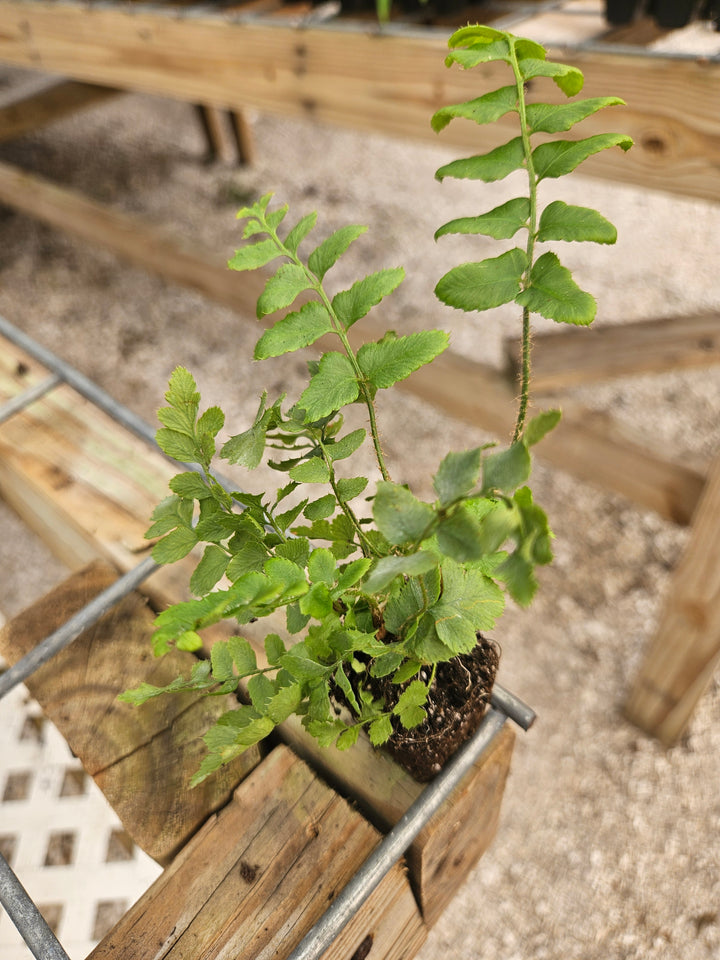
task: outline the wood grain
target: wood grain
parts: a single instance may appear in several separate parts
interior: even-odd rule
[[[687,727],[693,711],[711,679],[720,660],[720,461],[716,461],[693,520],[691,537],[681,560],[670,581],[657,633],[651,642],[627,700],[625,711],[629,719],[670,746],[678,742]]]
[[[495,835],[515,740],[515,732],[506,724],[440,810],[425,827],[406,853],[409,877],[425,923],[430,926],[434,924],[475,865],[491,844]],[[350,797],[368,819],[384,833],[393,827],[420,796],[425,785],[418,783],[384,751],[373,748],[367,736],[362,735],[352,750],[323,749],[306,731],[297,717],[290,717],[279,729],[284,741],[343,796]],[[277,617],[274,622],[243,627],[243,633],[254,647],[259,665],[267,663],[262,639],[272,629],[284,635],[283,623]]]
[[[568,330],[553,334],[538,334],[533,337],[532,375],[534,388],[538,393],[554,393],[570,387],[622,377],[720,365],[720,317],[716,312],[696,316],[664,318],[602,327],[592,327],[586,330]],[[520,367],[520,341],[514,339],[506,341],[506,355],[512,380],[517,383]]]
[[[160,686],[189,671],[196,658],[176,650],[158,660],[151,655],[152,614],[140,594],[131,594],[27,680],[27,686],[105,794],[131,836],[149,855],[166,864],[212,812],[228,802],[235,786],[260,760],[260,751],[255,747],[192,790],[188,785],[205,752],[201,735],[223,711],[232,708],[234,698],[202,698],[195,692],[153,699],[139,708],[117,701],[117,694],[144,681]],[[0,630],[0,651],[12,665],[116,579],[116,570],[98,561],[74,575]]]
[[[233,21],[213,12],[184,19],[171,10],[89,6],[73,1],[1,0],[0,60],[81,80],[231,109],[249,106],[268,112],[414,139],[438,141],[428,119],[441,105],[471,99],[508,81],[501,67],[490,65],[482,72],[445,68],[447,30],[379,32],[375,26],[317,28]],[[634,137],[637,147],[626,156],[617,150],[604,151],[582,165],[585,174],[713,200],[720,200],[720,115],[720,64],[705,59],[685,60],[579,49],[550,51],[552,56],[569,56],[585,75],[584,96],[618,95],[626,100],[628,107],[599,113],[582,123],[583,137],[618,128]],[[481,152],[507,139],[510,127],[501,121],[490,131],[459,121],[444,131],[439,142]],[[531,95],[552,101],[556,93],[552,84],[539,84]]]
[[[87,960],[231,960],[281,960],[289,955],[381,839],[373,828],[285,747],[278,747],[237,789],[232,802],[209,822]],[[401,866],[394,867],[334,944],[323,955],[323,960],[348,960],[369,937],[374,956],[395,960],[411,958],[425,939],[425,931]]]

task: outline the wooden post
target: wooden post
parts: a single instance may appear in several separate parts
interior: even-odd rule
[[[235,140],[238,160],[239,165],[251,165],[255,159],[255,141],[247,110],[237,108],[228,112],[231,129]]]
[[[229,139],[229,132],[227,128],[225,112],[215,106],[199,104],[196,108],[205,138],[207,147],[207,158],[211,161],[220,161],[229,165],[232,159],[232,146]]]
[[[251,128],[245,111],[238,109],[230,111],[209,105],[197,105],[197,111],[208,147],[208,158],[212,161],[219,160],[228,164],[234,161],[241,165],[250,164],[254,158],[254,143]]]
[[[714,466],[693,519],[691,537],[685,553],[668,586],[668,595],[658,630],[650,645],[625,707],[625,713],[630,720],[670,747],[679,740],[720,659],[720,459]]]

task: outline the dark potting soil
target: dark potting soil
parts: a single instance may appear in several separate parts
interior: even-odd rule
[[[497,643],[478,634],[478,643],[472,652],[438,664],[434,682],[426,705],[427,715],[422,724],[410,730],[403,728],[397,718],[393,716],[393,734],[383,748],[419,782],[427,782],[434,777],[457,750],[477,729],[488,708],[500,657],[500,649]],[[391,710],[396,704],[401,694],[411,681],[403,684],[393,684],[390,678],[369,678],[366,684],[378,699],[383,698]],[[419,674],[420,679],[427,681],[430,673],[428,668]]]

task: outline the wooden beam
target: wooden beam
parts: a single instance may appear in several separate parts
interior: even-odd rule
[[[668,586],[667,597],[658,630],[647,651],[638,675],[634,682],[625,707],[626,717],[670,747],[677,742],[686,729],[695,706],[709,683],[720,660],[720,459],[715,464],[693,520],[691,537],[681,561]]]
[[[429,117],[442,105],[468,99],[508,82],[502,66],[495,64],[480,72],[445,68],[447,30],[399,31],[366,26],[297,27],[257,22],[237,22],[219,12],[180,17],[175,9],[92,6],[70,0],[0,0],[0,60],[96,83],[233,109],[251,106],[263,111],[482,151],[506,140],[511,127],[503,121],[491,130],[458,120],[438,137],[430,130]],[[688,60],[578,49],[552,52],[569,57],[585,74],[584,96],[619,95],[627,101],[628,108],[602,111],[583,122],[582,137],[617,128],[633,136],[637,145],[627,156],[618,150],[603,151],[583,164],[583,173],[712,200],[720,200],[720,114],[720,64],[706,59]],[[556,94],[552,84],[537,84],[537,95],[552,101]]]
[[[376,831],[344,800],[330,789],[285,746],[280,746],[238,787],[232,802],[208,823],[89,956],[87,960],[147,960],[174,960],[287,958],[349,881],[381,838]],[[345,960],[373,955],[391,960],[411,960],[427,936],[401,864],[395,864],[322,956],[323,960]]]
[[[589,410],[579,405],[563,404],[563,421],[542,443],[537,452],[541,459],[587,482],[616,493],[677,523],[689,523],[704,486],[705,471],[703,467],[668,457],[666,451],[650,447],[645,436],[619,423],[606,413]],[[398,389],[410,392],[459,420],[488,431],[500,438],[509,438],[514,423],[516,393],[505,376],[491,367],[469,361],[461,356],[447,352],[408,379],[397,384]]]
[[[217,717],[235,703],[234,697],[206,698],[195,692],[153,699],[140,709],[117,701],[119,693],[144,681],[160,687],[189,672],[196,658],[176,650],[158,660],[151,655],[152,615],[143,597],[136,593],[130,595],[29,678],[25,683],[106,796],[135,842],[158,862],[167,863],[214,811],[228,803],[237,784],[261,761],[259,748],[252,748],[192,790],[188,785],[205,752],[202,734]],[[117,579],[118,573],[106,564],[96,562],[67,580],[0,629],[0,651],[12,665]]]
[[[247,110],[241,109],[229,110],[228,115],[232,134],[237,152],[237,160],[240,165],[251,165],[255,160],[256,154],[255,141],[251,124]]]
[[[4,97],[0,102],[0,142],[10,141],[60,119],[77,111],[99,103],[120,93],[118,89],[71,80],[62,80],[46,84],[41,88],[29,92],[24,88],[18,91],[12,90],[12,97]]]
[[[0,163],[0,201],[93,244],[101,245],[130,263],[157,274],[168,281],[197,290],[214,300],[239,312],[254,315],[257,298],[264,287],[265,277],[258,273],[239,273],[228,270],[219,257],[199,248],[179,243],[171,233],[86,198],[79,193],[55,185],[40,176],[29,174],[11,165]]]
[[[720,314],[710,313],[696,316],[644,321],[580,330],[570,329],[554,334],[534,335],[532,367],[534,389],[540,393],[553,393],[570,387],[627,376],[717,365],[720,361]],[[517,383],[520,367],[520,340],[506,340],[506,355],[512,380]]]

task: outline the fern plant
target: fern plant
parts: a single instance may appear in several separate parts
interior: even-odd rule
[[[569,98],[581,91],[583,77],[577,68],[548,61],[541,45],[485,26],[469,26],[452,34],[447,63],[470,69],[495,60],[507,63],[512,83],[471,101],[439,110],[431,120],[436,132],[458,117],[486,124],[515,113],[520,133],[502,147],[443,166],[436,175],[493,182],[520,168],[527,172],[527,193],[478,216],[465,216],[439,227],[435,237],[456,233],[506,240],[524,232],[526,242],[485,260],[458,265],[439,280],[435,293],[444,303],[464,311],[484,311],[512,301],[519,305],[523,332],[522,384],[516,427],[505,449],[476,448],[447,454],[433,476],[435,500],[427,503],[393,480],[381,446],[375,396],[430,362],[449,346],[447,332],[427,329],[399,337],[392,331],[354,350],[348,332],[402,283],[405,271],[397,266],[364,276],[347,289],[333,290],[326,275],[367,228],[350,224],[304,254],[318,216],[310,212],[287,229],[288,206],[272,207],[271,193],[239,212],[245,242],[228,264],[241,272],[279,263],[257,303],[257,318],[281,314],[255,345],[255,360],[290,354],[328,337],[334,346],[310,361],[308,385],[295,400],[261,398],[252,425],[222,442],[218,456],[253,471],[266,459],[285,479],[273,494],[259,495],[224,488],[212,472],[224,416],[217,406],[200,412],[200,397],[191,373],[178,367],[171,378],[156,440],[167,455],[197,468],[181,472],[170,482],[171,494],[156,508],[148,534],[158,563],[176,562],[200,545],[203,553],[189,583],[196,598],[173,606],[157,616],[154,651],[202,649],[201,629],[228,618],[242,625],[280,610],[285,611],[285,633],[267,632],[262,657],[241,635],[214,644],[209,659],[199,659],[189,675],[161,688],[144,684],[122,697],[137,704],[157,695],[190,688],[225,694],[243,687],[248,701],[223,715],[205,737],[209,749],[195,782],[267,735],[294,712],[323,746],[351,747],[364,727],[374,745],[384,744],[398,727],[413,728],[423,723],[438,664],[470,653],[503,611],[506,595],[526,606],[537,590],[536,567],[551,561],[551,536],[546,516],[530,492],[531,449],[560,419],[556,410],[527,419],[530,371],[530,318],[533,312],[563,323],[590,324],[595,314],[595,300],[577,286],[554,252],[538,253],[538,245],[548,240],[614,242],[615,228],[596,211],[555,201],[540,211],[537,186],[546,178],[563,176],[592,154],[615,145],[628,150],[631,138],[615,134],[533,144],[532,136],[562,132],[601,108],[622,103],[617,97],[574,101],[559,105],[526,102],[527,81],[550,77]],[[373,486],[365,475],[338,476],[337,466],[369,443],[380,477]],[[345,430],[342,410],[358,403],[366,410],[367,428]],[[388,679],[401,691],[391,704],[376,695],[371,680]],[[339,698],[350,707],[350,717],[339,715],[333,703]],[[371,502],[372,517],[363,516],[362,499]]]

